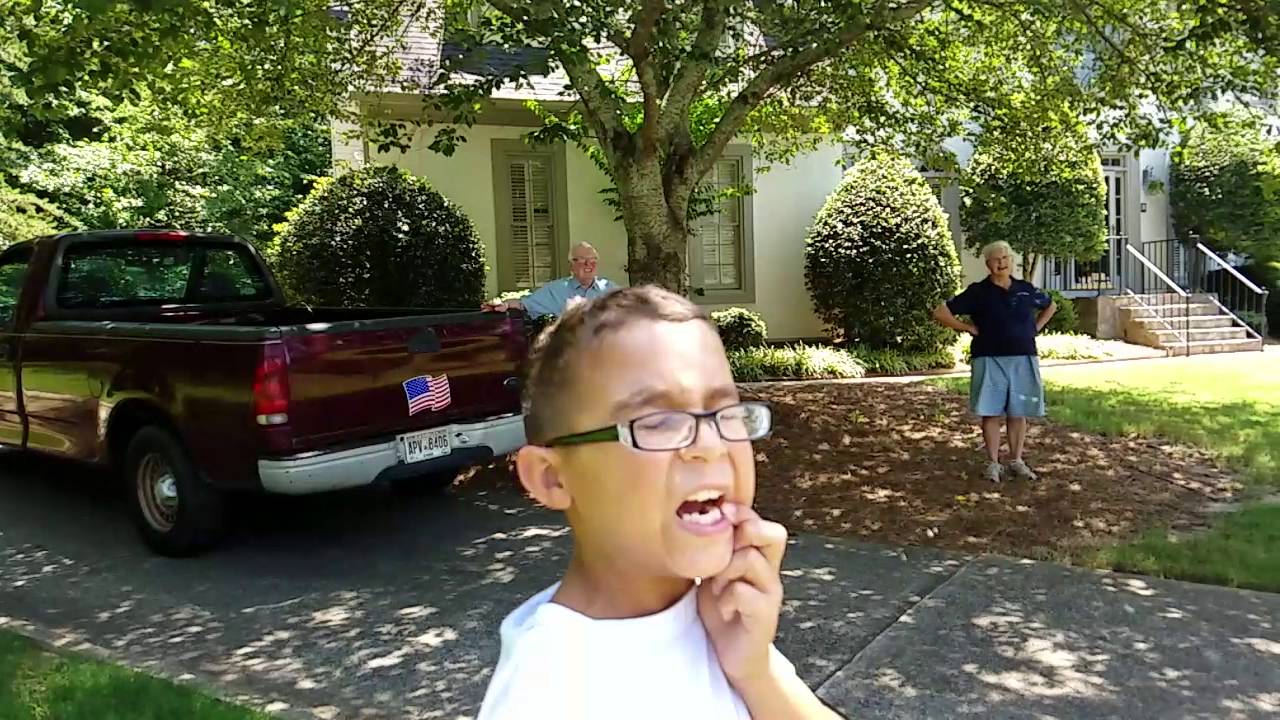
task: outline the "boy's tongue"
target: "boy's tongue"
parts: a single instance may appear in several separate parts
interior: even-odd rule
[[[681,516],[692,514],[702,514],[708,512],[719,503],[716,501],[685,501],[678,507],[677,514]]]

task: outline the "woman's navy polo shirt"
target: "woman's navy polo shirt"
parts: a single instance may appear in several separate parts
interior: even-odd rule
[[[1015,278],[1007,290],[997,285],[989,277],[981,281],[971,284],[961,293],[946,302],[953,315],[969,315],[978,329],[978,335],[972,339],[971,356],[1005,356],[1038,355],[1035,340],[1037,332],[1036,323],[1039,312],[1051,305],[1051,298],[1031,283]]]

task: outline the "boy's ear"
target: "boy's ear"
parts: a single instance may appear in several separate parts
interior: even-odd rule
[[[571,497],[561,478],[560,459],[555,450],[530,445],[519,449],[516,459],[517,472],[521,485],[539,503],[551,509],[562,511],[567,510],[571,503]]]

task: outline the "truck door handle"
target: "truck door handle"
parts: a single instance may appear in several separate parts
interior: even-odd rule
[[[441,344],[435,331],[431,328],[427,328],[410,338],[408,345],[408,351],[412,354],[418,354],[439,352],[441,349]]]

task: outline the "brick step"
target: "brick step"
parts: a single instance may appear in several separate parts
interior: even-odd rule
[[[1153,293],[1151,294],[1142,294],[1135,296],[1123,295],[1116,297],[1116,306],[1121,308],[1128,307],[1138,307],[1143,304],[1150,305],[1164,305],[1181,304],[1188,301],[1193,304],[1213,304],[1218,299],[1216,293],[1195,293],[1186,298],[1175,293]]]
[[[1197,342],[1190,343],[1189,348],[1191,355],[1237,352],[1263,351],[1263,341],[1255,338],[1249,338],[1240,340],[1228,340]],[[1179,344],[1165,348],[1170,355],[1185,355],[1189,347]]]
[[[1230,340],[1247,339],[1251,337],[1244,327],[1229,327],[1227,328],[1203,329],[1190,329],[1185,334],[1193,342],[1220,341]],[[1156,339],[1164,345],[1170,345],[1182,342],[1179,336],[1180,330],[1170,330],[1162,328],[1148,329],[1147,333],[1155,334]]]
[[[1164,329],[1164,323],[1168,322],[1180,330],[1185,322],[1191,329],[1224,328],[1236,327],[1235,321],[1229,316],[1225,315],[1194,315],[1189,318],[1178,318],[1174,319],[1155,317],[1130,317],[1127,321],[1137,327],[1149,330],[1155,330]]]
[[[1211,316],[1220,314],[1220,310],[1217,305],[1210,303],[1198,303],[1188,304],[1178,303],[1143,307],[1135,306],[1119,308],[1120,312],[1127,318],[1156,317],[1183,317],[1189,314],[1193,316]]]

